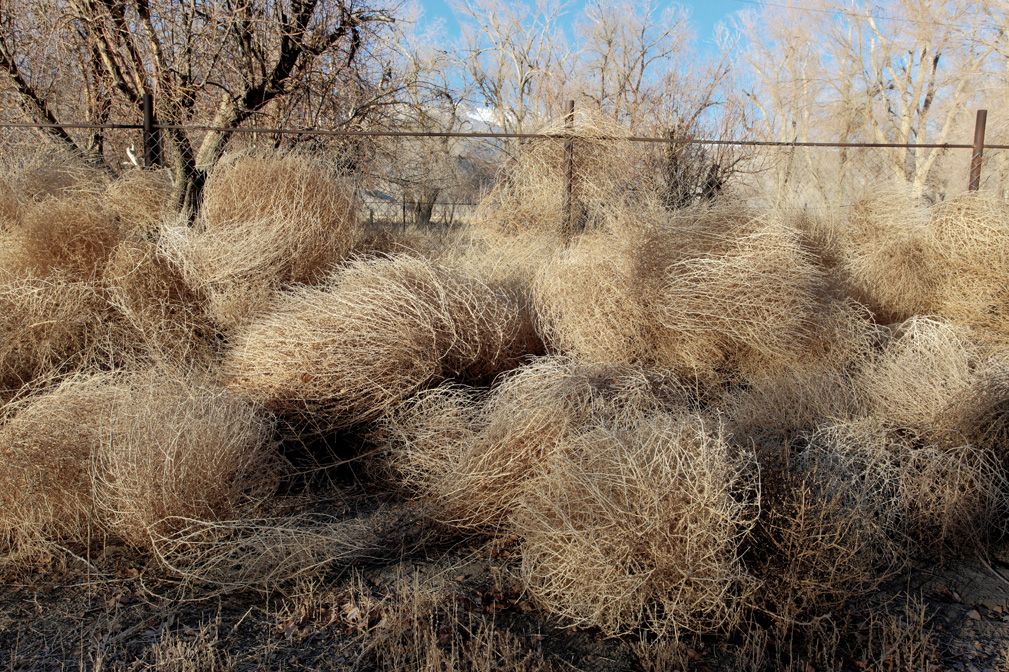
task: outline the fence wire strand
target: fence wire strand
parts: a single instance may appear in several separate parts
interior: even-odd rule
[[[845,207],[874,189],[900,183],[909,187],[916,196],[937,203],[967,189],[971,157],[971,145],[889,145],[878,143],[777,143],[711,139],[631,137],[585,131],[576,127],[569,137],[564,133],[536,134],[318,131],[310,129],[243,129],[229,133],[224,152],[303,151],[355,180],[362,214],[372,223],[452,226],[480,217],[480,203],[487,199],[511,199],[516,226],[525,208],[573,208],[572,219],[583,226],[610,205],[648,199],[671,210],[712,199],[730,197],[760,206],[785,205],[807,208]],[[76,143],[113,175],[145,167],[142,127],[132,124],[67,124]],[[4,124],[0,130],[0,165],[8,174],[32,166],[40,171],[67,161],[61,152],[43,147],[39,135],[47,131],[35,124]],[[164,171],[173,178],[206,167],[197,165],[197,151],[181,152],[173,138],[184,136],[189,147],[199,148],[213,128],[199,127],[157,127],[151,159],[153,170]],[[985,146],[979,189],[1009,198],[1009,147]],[[570,176],[565,176],[564,147],[570,136],[573,155]],[[563,202],[566,188],[573,195],[568,205]]]

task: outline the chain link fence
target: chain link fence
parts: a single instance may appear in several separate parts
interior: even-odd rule
[[[72,125],[62,127],[89,158],[93,168],[114,175],[141,169],[160,171],[178,187],[179,180],[200,179],[220,154],[277,150],[302,152],[354,180],[363,218],[374,224],[449,226],[467,223],[490,212],[505,213],[512,226],[521,226],[521,219],[555,215],[561,225],[583,227],[613,207],[646,201],[674,211],[700,201],[731,197],[757,207],[782,205],[809,209],[844,208],[874,188],[901,184],[929,202],[943,201],[967,190],[973,153],[972,145],[801,144],[673,138],[629,138],[611,129],[583,128],[576,124],[553,133],[520,135],[422,132],[354,132],[242,128],[225,132],[216,153],[206,155],[205,148],[214,144],[217,129],[123,125],[103,126]],[[40,134],[57,134],[56,129],[26,124],[0,124],[0,167],[10,176],[29,169],[41,176],[67,165],[65,154],[41,147],[61,144],[40,142]],[[984,147],[978,189],[1009,198],[1009,146]],[[481,211],[481,203],[496,205]]]

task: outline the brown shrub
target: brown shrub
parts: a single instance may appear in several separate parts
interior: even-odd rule
[[[879,322],[885,324],[903,321],[916,315],[934,312],[936,292],[939,288],[938,259],[935,251],[924,237],[924,232],[911,230],[876,239],[852,251],[845,261],[849,287],[853,296],[871,310]]]
[[[209,339],[214,332],[213,325],[205,313],[202,298],[186,284],[180,271],[160,254],[153,243],[129,240],[117,246],[103,272],[103,282],[111,304],[120,312],[132,329],[138,342],[143,344],[148,354],[159,360],[171,359],[178,361],[207,359],[211,350]]]
[[[773,220],[756,220],[738,208],[699,208],[637,226],[614,220],[611,231],[586,234],[542,270],[534,284],[534,298],[546,342],[554,348],[586,360],[671,368],[685,378],[716,379],[728,364],[752,371],[773,362],[797,362],[804,358],[816,336],[815,315],[820,308],[821,278],[789,228]]]
[[[91,481],[93,458],[108,429],[108,417],[115,399],[110,373],[95,376],[71,378],[49,391],[18,403],[0,429],[0,546],[16,556],[38,553],[48,541],[81,541],[99,537],[102,531],[96,522],[94,496]]]
[[[474,227],[496,233],[513,233],[534,231],[560,233],[564,225],[563,194],[565,138],[572,138],[577,159],[577,178],[572,185],[573,220],[576,225],[591,228],[605,224],[610,215],[622,209],[632,186],[640,187],[640,180],[634,179],[641,169],[635,147],[616,139],[627,136],[624,129],[590,112],[582,111],[576,121],[577,131],[567,130],[562,123],[549,124],[537,132],[561,137],[524,141],[514,148],[504,169],[504,179],[479,203],[474,218]]]
[[[100,194],[108,183],[108,174],[101,169],[85,165],[75,161],[68,161],[66,155],[41,152],[34,157],[14,175],[12,181],[16,190],[29,200],[42,201],[47,199]]]
[[[728,388],[717,403],[731,419],[730,428],[736,438],[749,438],[761,445],[783,443],[826,424],[834,424],[854,419],[867,413],[860,372],[890,332],[874,324],[868,311],[858,304],[850,301],[834,304],[821,317],[819,341],[823,342],[814,361],[801,365],[787,364],[755,371],[746,376],[745,384]]]
[[[211,315],[223,326],[233,328],[265,308],[273,291],[293,283],[312,283],[324,277],[334,263],[344,259],[355,243],[358,227],[351,188],[316,162],[295,155],[275,156],[241,155],[222,162],[208,180],[200,220],[195,230],[183,225],[164,227],[160,243],[162,251],[182,269],[190,285],[207,293]]]
[[[172,188],[171,179],[165,171],[138,170],[130,170],[124,172],[107,186],[102,197],[104,205],[119,218],[123,229],[141,234],[156,231],[166,219],[175,213],[171,201]]]
[[[537,273],[563,247],[563,238],[553,232],[529,231],[510,233],[482,230],[466,229],[437,256],[439,263],[462,270],[479,278],[492,287],[512,289],[528,296]]]
[[[847,225],[842,231],[842,236],[845,241],[844,247],[848,248],[873,241],[904,229],[921,230],[927,226],[930,214],[923,200],[914,196],[910,186],[905,183],[889,183],[871,188],[860,198],[851,205],[847,217]]]
[[[17,193],[7,179],[0,177],[0,234],[12,226],[19,220],[22,210],[22,206]]]
[[[906,186],[889,185],[874,189],[852,205],[848,216],[847,227],[842,230],[839,242],[840,266],[846,288],[851,295],[870,309],[881,323],[899,322],[918,314],[932,312],[939,283],[939,260],[928,236],[928,211],[920,200],[915,198]]]
[[[73,194],[32,203],[26,208],[16,232],[18,247],[16,254],[10,254],[8,271],[23,274],[28,272],[41,275],[58,271],[76,279],[92,278],[100,271],[115,246],[122,238],[116,215],[105,207],[94,196]]]
[[[954,446],[928,446],[907,449],[901,456],[900,499],[906,532],[926,555],[941,554],[961,555],[978,550],[988,540],[1005,532],[1004,512],[1009,501],[1009,487],[1002,467],[991,452],[979,447],[966,444]]]
[[[180,520],[228,518],[249,505],[249,498],[267,493],[279,476],[277,457],[267,442],[272,425],[247,401],[177,372],[161,368],[138,373],[106,373],[69,379],[52,389],[18,402],[17,410],[0,428],[0,447],[5,455],[0,465],[0,536],[10,549],[26,553],[50,541],[84,544],[109,534],[141,548],[150,546],[150,533],[168,534]]]
[[[697,416],[649,415],[633,427],[613,428],[600,424],[570,440],[565,450],[553,454],[525,487],[521,505],[513,517],[513,524],[522,538],[522,575],[528,591],[545,608],[579,624],[598,627],[608,635],[628,634],[643,626],[661,635],[677,636],[685,631],[705,632],[734,626],[754,584],[740,561],[740,543],[757,516],[757,472],[751,453],[734,451],[721,430]]]
[[[185,581],[226,590],[258,589],[270,591],[333,566],[345,567],[364,558],[376,558],[387,549],[371,521],[360,519],[338,519],[320,515],[297,514],[279,518],[244,517],[232,520],[183,517],[166,518],[158,525],[147,530],[153,553],[163,567]]]
[[[729,242],[728,249],[680,261],[666,269],[664,287],[660,296],[659,319],[664,327],[689,339],[700,337],[725,339],[727,349],[726,358],[745,372],[784,362],[802,362],[815,339],[817,327],[813,317],[820,311],[822,278],[800,246],[794,232],[778,222],[770,221],[759,225],[755,231],[741,234]]]
[[[46,278],[32,276],[16,277],[0,273],[0,389],[5,393],[17,389],[35,378],[69,372],[80,366],[113,358],[124,350],[125,342],[121,328],[97,286],[89,281],[71,280],[58,273]]]
[[[498,373],[516,365],[519,358],[536,347],[533,333],[513,295],[493,290],[477,280],[411,255],[388,258],[362,258],[334,274],[324,286],[293,289],[275,303],[272,310],[240,329],[222,368],[229,386],[284,414],[312,412],[314,421],[326,428],[347,427],[373,420],[422,388],[447,379],[486,383]]]
[[[435,503],[444,522],[463,529],[493,528],[502,525],[516,508],[528,480],[542,470],[553,453],[560,451],[573,436],[604,421],[614,426],[631,425],[645,414],[686,404],[687,393],[669,376],[647,374],[634,368],[600,364],[581,364],[563,357],[541,357],[502,378],[483,401],[471,391],[449,387],[436,388],[416,397],[385,421],[384,435],[389,447],[389,458],[398,481],[410,490]]]
[[[258,500],[274,491],[284,468],[271,444],[272,421],[247,400],[200,380],[198,375],[183,376],[166,369],[158,368],[116,380],[114,402],[106,419],[108,431],[96,453],[92,468],[97,512],[110,533],[138,548],[150,548],[153,535],[163,536],[197,521],[228,519],[254,509]]]
[[[823,425],[852,420],[860,416],[864,410],[858,378],[847,370],[832,368],[811,370],[803,367],[788,367],[781,369],[774,369],[748,379],[745,386],[731,390],[722,401],[722,407],[731,419],[730,430],[739,439],[752,439],[758,447],[786,443],[793,438]]]
[[[876,358],[867,362],[861,376],[869,412],[888,426],[910,428],[925,434],[944,433],[948,429],[941,426],[945,409],[966,393],[977,378],[981,352],[965,332],[941,321],[930,318],[915,317],[896,328],[893,338]]]
[[[965,324],[986,337],[1004,346],[1009,328],[1009,291],[1004,280],[1009,272],[1009,206],[995,195],[977,192],[936,204],[933,209],[928,231],[937,255],[943,262],[937,301],[939,313],[956,322]]]
[[[900,466],[893,441],[877,423],[856,422],[822,428],[812,436],[807,446],[790,456],[785,447],[768,447],[757,453],[761,468],[761,512],[750,546],[749,567],[763,582],[757,605],[771,614],[786,629],[818,620],[831,613],[840,615],[848,602],[866,595],[897,571],[903,561],[899,526],[900,500]]]
[[[1004,365],[988,363],[983,369],[969,388],[959,395],[943,410],[937,423],[938,427],[948,430],[948,437],[937,437],[947,445],[957,445],[964,443],[987,452],[1000,463],[1005,474],[1009,475],[1009,369]]]

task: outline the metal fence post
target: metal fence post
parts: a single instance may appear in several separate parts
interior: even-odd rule
[[[566,103],[565,118],[565,128],[568,132],[564,145],[563,176],[562,224],[564,233],[569,236],[573,231],[573,217],[572,213],[573,207],[574,155],[574,138],[571,132],[574,128],[574,100],[570,100]]]
[[[982,109],[977,111],[976,117],[975,130],[970,168],[968,191],[977,191],[980,184],[981,165],[984,146],[985,133],[987,110]]]
[[[149,93],[145,93],[142,100],[143,110],[143,118],[142,141],[145,168],[150,168],[154,166],[156,161],[155,152],[156,143],[154,125],[153,96]]]

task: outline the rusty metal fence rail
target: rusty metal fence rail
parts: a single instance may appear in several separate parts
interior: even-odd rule
[[[986,111],[978,111],[971,144],[928,144],[783,142],[683,137],[641,137],[595,133],[578,128],[573,102],[569,102],[563,129],[549,134],[412,130],[345,130],[161,125],[154,117],[149,98],[140,124],[63,124],[58,127],[26,123],[0,123],[0,164],[9,169],[19,154],[28,155],[38,133],[75,133],[91,137],[111,172],[141,169],[170,171],[181,161],[190,172],[202,169],[197,156],[168,152],[168,136],[185,133],[194,147],[208,134],[227,133],[227,152],[276,148],[309,153],[355,179],[363,215],[372,223],[448,225],[469,221],[478,215],[479,204],[489,196],[535,199],[534,206],[556,211],[563,228],[583,227],[598,203],[651,199],[672,210],[705,199],[729,196],[759,205],[791,205],[806,208],[844,206],[879,184],[902,183],[928,201],[943,200],[967,189],[989,191],[1009,199],[1009,145],[985,144]]]

